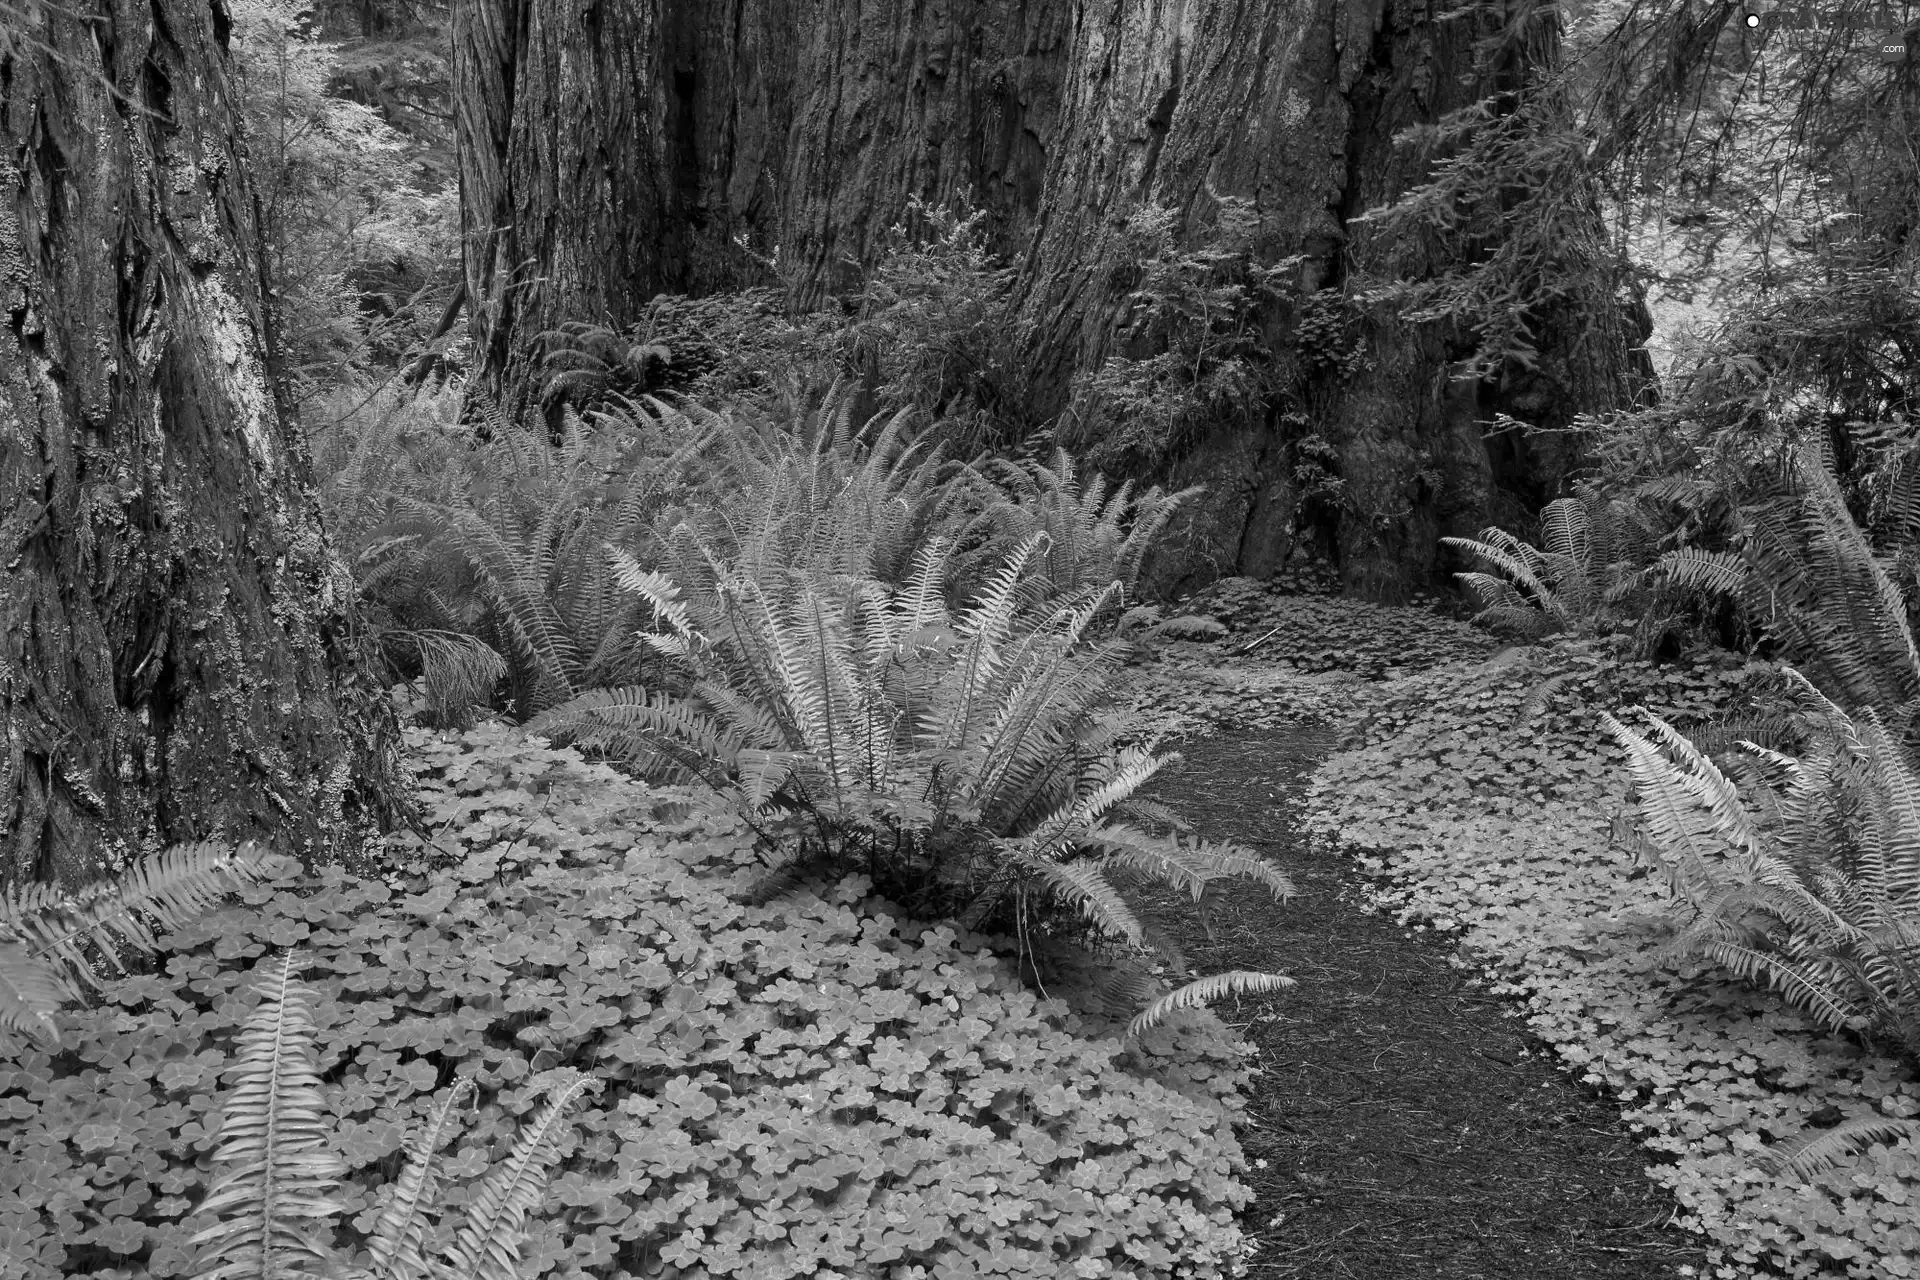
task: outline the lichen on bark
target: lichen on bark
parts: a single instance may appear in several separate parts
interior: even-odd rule
[[[0,53],[0,180],[14,196],[0,214],[0,886],[35,879],[78,885],[179,840],[260,838],[309,861],[341,861],[406,807],[391,711],[366,683],[351,644],[341,569],[328,544],[304,446],[273,377],[263,311],[264,268],[223,58],[205,0],[109,0],[85,21],[63,10],[45,10],[44,45]]]

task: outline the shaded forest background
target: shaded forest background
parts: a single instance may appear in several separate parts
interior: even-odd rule
[[[1683,321],[1695,299],[1716,294],[1711,322],[1765,299],[1792,363],[1765,393],[1790,399],[1802,377],[1850,384],[1837,419],[1858,421],[1902,379],[1867,369],[1870,333],[1794,332],[1822,295],[1877,332],[1900,306],[1869,275],[1904,248],[1913,161],[1903,148],[1911,90],[1905,71],[1867,52],[1860,35],[1900,25],[1882,5],[1834,5],[1827,29],[1801,32],[1772,14],[1731,4],[1183,6],[945,5],[927,11],[846,4],[750,4],[734,15],[694,6],[616,5],[585,19],[531,5],[315,7],[311,31],[341,43],[330,86],[399,132],[422,198],[459,217],[464,266],[412,247],[361,267],[358,285],[385,322],[404,298],[415,338],[457,304],[472,392],[515,418],[541,399],[557,329],[582,321],[672,352],[670,299],[764,291],[786,315],[833,313],[869,323],[851,371],[1008,449],[1054,440],[1124,473],[1207,488],[1148,577],[1155,590],[1190,589],[1223,572],[1265,576],[1299,556],[1332,559],[1351,590],[1386,600],[1447,579],[1439,538],[1527,520],[1584,474],[1596,416],[1657,401],[1648,297]],[[917,325],[924,386],[905,389],[874,331]],[[940,280],[887,278],[888,256],[946,237]],[[678,362],[656,360],[655,390],[699,375],[685,333]],[[1666,401],[1697,371],[1668,361]],[[1701,400],[1745,393],[1706,374]]]

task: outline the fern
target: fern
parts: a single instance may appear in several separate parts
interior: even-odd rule
[[[1902,726],[1920,695],[1920,657],[1908,619],[1908,601],[1848,511],[1822,441],[1805,443],[1789,456],[1784,488],[1740,509],[1738,551],[1677,550],[1662,556],[1653,569],[1679,590],[1736,600],[1748,616],[1782,645],[1814,683],[1849,708],[1874,707],[1884,722]]]
[[[447,1254],[447,1265],[454,1275],[471,1275],[489,1280],[510,1280],[517,1275],[526,1214],[541,1198],[564,1131],[560,1120],[580,1093],[599,1090],[600,1082],[568,1068],[554,1074],[545,1108],[523,1127],[510,1151],[479,1184],[469,1201],[464,1221]]]
[[[1784,780],[1755,794],[1763,813],[1687,737],[1650,713],[1641,712],[1657,735],[1651,739],[1606,716],[1608,731],[1627,749],[1646,831],[1638,847],[1661,870],[1692,916],[1675,945],[1719,963],[1743,980],[1761,983],[1832,1028],[1873,1032],[1920,1052],[1920,773],[1868,709],[1850,717],[1794,672],[1810,705],[1800,725],[1810,747],[1795,758],[1747,742],[1742,745]]]
[[[1204,491],[1200,485],[1169,493],[1156,486],[1136,496],[1130,480],[1109,493],[1107,480],[1097,472],[1081,482],[1074,462],[1064,449],[1055,449],[1050,466],[994,459],[984,469],[1011,495],[1011,503],[993,509],[990,518],[1004,541],[1016,543],[1037,533],[1047,536],[1040,571],[1054,597],[1119,580],[1128,596],[1135,592],[1146,553],[1180,507]]]
[[[197,1274],[208,1280],[296,1275],[329,1261],[329,1251],[304,1224],[325,1221],[340,1210],[334,1194],[345,1165],[325,1144],[324,1104],[311,1048],[316,1030],[296,979],[293,953],[289,952],[260,986],[265,998],[242,1030],[235,1088],[225,1099],[219,1144],[213,1156],[218,1172],[199,1211],[221,1219],[196,1233],[190,1243],[204,1250]]]
[[[190,1240],[201,1252],[196,1271],[205,1280],[332,1274],[351,1280],[454,1280],[515,1280],[526,1215],[540,1200],[563,1133],[560,1119],[576,1097],[600,1083],[569,1068],[548,1073],[546,1108],[519,1132],[509,1153],[480,1181],[468,1201],[465,1217],[443,1257],[423,1253],[439,1217],[435,1156],[450,1135],[449,1114],[471,1082],[461,1079],[435,1102],[369,1242],[373,1269],[346,1268],[332,1247],[315,1237],[313,1228],[346,1211],[338,1192],[345,1165],[330,1148],[313,1046],[316,1031],[294,953],[288,951],[257,985],[264,998],[243,1027],[235,1086],[222,1103],[221,1141],[213,1154],[217,1174],[198,1212],[219,1218]]]
[[[1540,514],[1544,546],[1538,549],[1497,528],[1483,529],[1477,539],[1447,537],[1440,542],[1468,554],[1487,569],[1456,574],[1481,604],[1474,622],[1534,639],[1561,630],[1586,635],[1615,627],[1638,584],[1650,550],[1644,532],[1620,502],[1607,502],[1592,492],[1549,502]]]
[[[529,731],[595,746],[650,772],[699,777],[716,787],[771,845],[782,831],[802,835],[800,854],[773,874],[791,884],[795,867],[824,854],[827,866],[865,865],[881,890],[923,912],[955,915],[969,928],[1024,918],[1030,893],[1067,911],[1060,927],[1116,938],[1139,950],[1155,941],[1108,880],[1109,870],[1161,877],[1200,898],[1204,881],[1224,875],[1252,875],[1284,899],[1292,887],[1264,862],[1236,851],[1181,845],[1109,820],[1163,762],[1142,748],[1115,745],[1136,732],[1113,712],[1114,686],[1129,645],[1086,638],[1093,620],[1121,587],[1117,580],[1056,594],[1043,566],[1047,534],[1035,529],[1002,555],[959,611],[945,605],[954,544],[938,535],[919,549],[897,583],[848,572],[845,559],[768,551],[769,543],[733,543],[734,563],[683,531],[690,581],[672,582],[621,563],[620,580],[655,609],[673,635],[655,638],[683,669],[684,694],[632,688],[584,694],[537,717]],[[1054,602],[1045,614],[1032,610],[1037,577]],[[800,826],[783,827],[786,813],[805,817]]]
[[[650,521],[688,479],[688,467],[726,426],[721,416],[647,401],[626,411],[583,418],[568,409],[556,440],[499,422],[483,443],[381,424],[372,434],[407,463],[374,465],[357,451],[328,483],[329,502],[355,572],[363,613],[381,636],[396,672],[424,676],[431,709],[457,721],[471,702],[488,700],[496,684],[523,716],[563,700],[578,688],[637,680],[652,659],[635,634],[642,616],[606,574],[609,545],[632,553],[651,536]],[[490,674],[504,663],[505,679]]]
[[[1763,1167],[1807,1180],[1834,1167],[1864,1148],[1876,1143],[1892,1145],[1904,1139],[1920,1142],[1920,1121],[1874,1117],[1844,1124],[1830,1130],[1800,1138],[1782,1150],[1770,1151],[1761,1157]]]
[[[1236,970],[1199,979],[1163,996],[1138,1014],[1128,1026],[1128,1036],[1137,1036],[1158,1023],[1173,1012],[1210,1003],[1224,996],[1292,989],[1298,983],[1287,976],[1240,970]]]
[[[121,964],[109,945],[116,940],[148,954],[156,948],[156,932],[183,927],[234,889],[261,877],[264,847],[250,841],[234,851],[214,842],[179,845],[145,858],[114,881],[68,894],[48,885],[10,885],[0,901],[0,1028],[59,1040],[51,1017],[62,1002],[85,998],[79,983],[98,989],[101,982],[81,947],[90,942],[118,968]]]

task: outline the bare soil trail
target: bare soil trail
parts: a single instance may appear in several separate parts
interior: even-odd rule
[[[1275,862],[1300,890],[1286,906],[1250,889],[1214,904],[1210,942],[1190,903],[1155,885],[1127,892],[1149,918],[1179,943],[1197,974],[1243,969],[1289,974],[1300,986],[1284,995],[1213,1006],[1259,1050],[1242,1139],[1255,1198],[1242,1227],[1259,1242],[1248,1276],[1346,1280],[1560,1280],[1577,1277],[1638,1280],[1706,1272],[1702,1239],[1670,1225],[1675,1202],[1641,1172],[1652,1156],[1629,1135],[1610,1102],[1555,1068],[1553,1054],[1510,1015],[1510,1007],[1450,966],[1442,948],[1360,908],[1359,882],[1341,853],[1312,850],[1298,824],[1307,779],[1336,743],[1333,729],[1302,725],[1222,731],[1178,745],[1184,760],[1162,771],[1144,792],[1186,816],[1204,837],[1241,843]]]

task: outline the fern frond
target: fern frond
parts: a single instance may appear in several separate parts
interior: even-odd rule
[[[1803,1136],[1781,1149],[1766,1152],[1759,1161],[1763,1168],[1808,1180],[1839,1165],[1869,1146],[1877,1143],[1893,1146],[1904,1140],[1920,1145],[1920,1120],[1870,1117],[1849,1122],[1827,1131]]]
[[[1478,540],[1453,537],[1441,538],[1443,545],[1452,546],[1497,568],[1530,594],[1527,602],[1545,613],[1561,626],[1569,621],[1548,580],[1550,564],[1539,551],[1502,530],[1490,527],[1481,531]]]
[[[452,1111],[474,1087],[471,1078],[461,1077],[433,1104],[421,1131],[409,1147],[409,1161],[393,1186],[392,1195],[369,1241],[369,1249],[381,1280],[429,1280],[430,1270],[423,1251],[430,1228],[427,1215],[438,1205],[436,1156],[453,1134]]]
[[[1651,567],[1654,572],[1664,575],[1670,585],[1681,590],[1707,595],[1737,597],[1747,584],[1750,573],[1748,562],[1736,553],[1684,548],[1663,554]]]
[[[1594,556],[1594,529],[1586,506],[1579,498],[1563,498],[1548,503],[1541,511],[1540,518],[1546,553],[1550,555],[1563,557],[1583,570],[1592,563]]]
[[[331,1220],[345,1208],[336,1193],[345,1163],[327,1147],[325,1109],[312,1047],[317,1033],[303,985],[296,978],[296,957],[289,951],[278,964],[269,963],[259,988],[265,997],[241,1031],[236,1084],[223,1103],[220,1141],[213,1158],[219,1171],[198,1212],[221,1219],[195,1234],[189,1242],[203,1250],[195,1272],[205,1280],[238,1280],[294,1274],[332,1259],[331,1249],[311,1236],[303,1224]]]
[[[156,933],[183,927],[239,887],[264,877],[265,846],[251,840],[235,850],[215,841],[177,845],[141,860],[114,881],[69,893],[48,884],[12,884],[0,899],[0,942],[12,943],[18,951],[0,950],[0,1027],[22,1031],[51,1030],[51,1014],[65,998],[82,998],[74,978],[97,990],[101,982],[80,947],[89,940],[99,944],[116,939],[148,954],[157,947]],[[100,945],[101,952],[116,966],[120,963],[109,946]]]
[[[1090,922],[1138,947],[1143,945],[1142,925],[1129,907],[1093,864],[1084,862],[1061,862],[1030,849],[1024,841],[1005,841],[1000,847],[1014,865],[1040,881],[1057,898],[1080,911]]]
[[[1831,1029],[1841,1030],[1863,1015],[1863,1011],[1834,988],[1833,984],[1776,954],[1732,941],[1709,941],[1701,942],[1698,949],[1700,953],[1720,964],[1744,981],[1764,984],[1770,987],[1790,1004],[1809,1014]]]
[[[681,600],[679,587],[666,575],[642,568],[632,555],[609,542],[606,548],[613,562],[615,580],[622,589],[637,595],[652,609],[656,620],[666,622],[681,639],[689,639],[697,634],[685,603]]]
[[[546,1107],[521,1129],[511,1150],[474,1190],[466,1205],[465,1219],[448,1252],[448,1262],[456,1275],[482,1280],[516,1280],[526,1217],[544,1193],[551,1165],[558,1159],[558,1148],[565,1135],[562,1118],[580,1093],[601,1088],[598,1080],[567,1067],[558,1072]]]
[[[1282,975],[1240,970],[1235,970],[1201,978],[1178,988],[1156,1001],[1129,1023],[1125,1038],[1134,1039],[1177,1010],[1202,1006],[1229,994],[1249,994],[1290,989],[1297,985],[1295,979]]]
[[[732,760],[740,745],[734,733],[692,703],[661,691],[630,686],[618,688],[591,690],[537,716],[526,725],[527,733],[591,746],[616,747],[637,764],[645,762],[642,758],[677,742],[703,760],[724,765]]]
[[[420,658],[424,685],[431,707],[442,713],[457,713],[470,706],[486,702],[495,684],[508,675],[508,664],[500,654],[478,638],[464,633],[433,629],[407,630],[394,629],[385,633],[387,638],[412,642]]]
[[[0,1030],[22,1032],[50,1043],[57,1043],[59,1035],[52,1013],[65,1001],[78,998],[78,993],[71,984],[63,980],[59,971],[43,962],[18,943],[0,943]]]
[[[1136,797],[1129,797],[1115,805],[1114,811],[1121,816],[1166,825],[1181,833],[1191,831],[1191,824],[1171,808],[1159,802]]]

